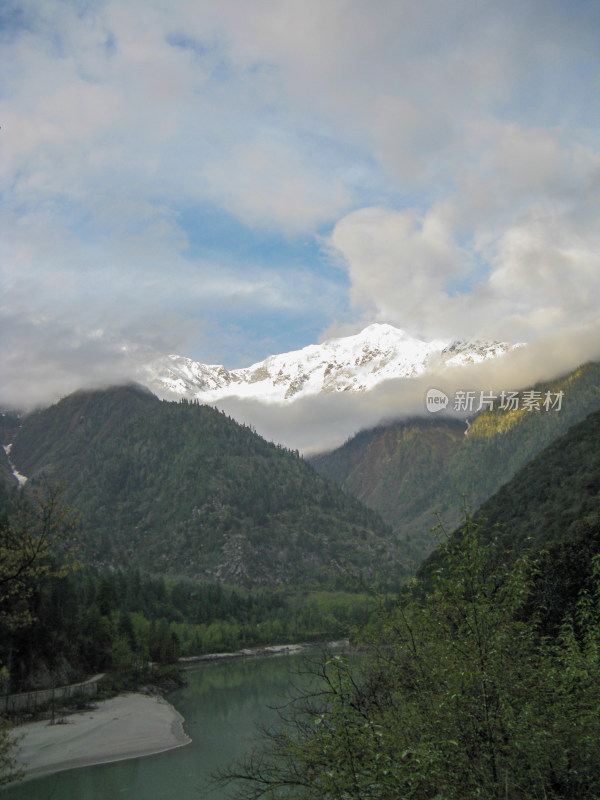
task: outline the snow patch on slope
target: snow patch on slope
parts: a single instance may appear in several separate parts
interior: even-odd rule
[[[3,445],[3,448],[8,460],[9,465],[11,469],[13,475],[16,479],[20,487],[22,486],[27,482],[28,478],[20,473],[16,468],[14,464],[10,458],[10,454],[12,447],[12,443],[7,445]]]

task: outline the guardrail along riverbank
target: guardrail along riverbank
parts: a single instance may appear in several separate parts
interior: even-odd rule
[[[82,682],[58,687],[27,692],[5,695],[0,700],[0,707],[6,715],[21,711],[29,711],[53,701],[81,697],[89,697],[97,694],[99,681],[106,675],[102,673],[94,676]]]

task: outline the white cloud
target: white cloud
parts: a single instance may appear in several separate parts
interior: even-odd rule
[[[351,296],[356,306],[373,306],[379,318],[413,328],[425,319],[427,304],[436,303],[445,283],[460,269],[460,251],[452,240],[443,209],[435,207],[422,216],[412,209],[396,212],[378,208],[362,209],[344,218],[335,226],[330,243],[342,253],[346,260],[351,281]]]
[[[460,175],[454,187],[446,189],[443,199],[431,204],[422,211],[367,208],[349,214],[336,224],[329,243],[344,257],[351,283],[351,295],[356,305],[372,312],[376,317],[427,335],[491,336],[512,340],[531,340],[578,322],[596,321],[600,299],[600,241],[595,214],[600,198],[600,153],[576,141],[565,141],[564,130],[523,129],[512,125],[483,125],[472,138],[471,166]]]
[[[205,182],[207,194],[219,205],[232,212],[249,225],[267,225],[287,233],[314,229],[348,207],[350,203],[350,193],[339,179],[329,180],[311,166],[294,145],[262,131],[257,138],[248,143],[236,145],[227,154],[227,158],[205,164],[199,171],[201,180]]]

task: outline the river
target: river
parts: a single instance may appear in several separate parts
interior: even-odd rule
[[[256,724],[273,724],[277,719],[276,712],[269,707],[285,701],[290,691],[290,680],[298,680],[306,656],[296,655],[232,660],[202,665],[186,672],[187,686],[169,696],[169,700],[185,718],[185,730],[192,739],[191,744],[163,754],[63,772],[14,785],[0,791],[0,800],[170,800],[222,800],[231,796],[230,791],[208,789],[211,774],[217,768],[244,754],[257,738]]]

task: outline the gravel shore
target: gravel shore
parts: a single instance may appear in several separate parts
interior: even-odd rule
[[[183,730],[183,717],[163,698],[133,693],[118,696],[98,703],[97,707],[90,710],[75,712],[66,717],[57,724],[50,725],[47,720],[28,723],[14,728],[15,735],[20,736],[18,755],[19,768],[24,770],[26,779],[73,768],[151,755],[188,744],[191,740]]]

